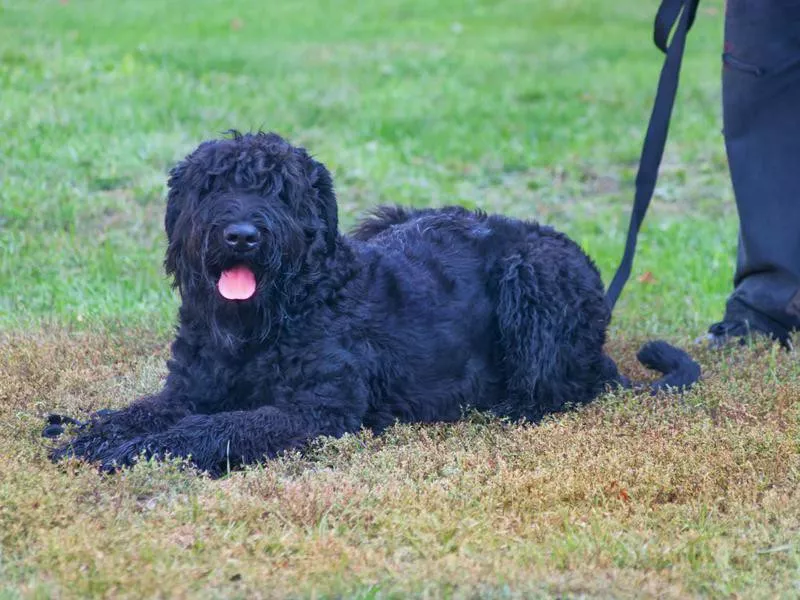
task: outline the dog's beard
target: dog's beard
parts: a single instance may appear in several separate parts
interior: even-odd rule
[[[288,306],[291,300],[288,288],[300,270],[301,262],[295,249],[301,247],[298,237],[281,243],[270,233],[267,241],[254,254],[237,258],[212,241],[219,237],[212,227],[203,236],[198,262],[186,276],[188,285],[181,286],[184,303],[191,305],[195,313],[200,312],[212,337],[219,346],[232,350],[252,342],[264,343],[280,329],[276,326],[286,319]],[[226,277],[240,277],[239,281],[225,281]],[[284,252],[288,247],[293,253]]]

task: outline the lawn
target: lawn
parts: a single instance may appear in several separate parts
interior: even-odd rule
[[[682,399],[608,394],[592,405],[534,426],[504,423],[477,414],[456,425],[395,427],[383,437],[347,436],[215,482],[171,465],[142,464],[125,473],[103,477],[85,465],[51,465],[40,433],[43,415],[54,410],[76,414],[125,403],[159,387],[178,301],[162,271],[164,175],[196,143],[230,129],[271,129],[308,148],[334,172],[344,226],[383,201],[425,206],[457,203],[546,222],[566,231],[594,257],[608,282],[621,255],[640,147],[661,63],[650,29],[657,2],[585,0],[412,0],[266,2],[47,0],[0,0],[0,563],[0,597],[499,597],[796,597],[800,583],[800,425],[800,372],[795,357],[763,345],[723,353],[692,349],[705,368],[705,381]],[[616,310],[609,349],[631,376],[645,376],[632,357],[641,341],[658,335],[685,347],[721,314],[733,270],[736,222],[721,133],[719,89],[722,1],[706,0],[692,30],[665,163],[630,282]]]

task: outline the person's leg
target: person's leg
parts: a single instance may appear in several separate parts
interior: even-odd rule
[[[737,266],[734,279],[735,290],[728,300],[724,321],[710,327],[712,342],[743,335],[751,331],[766,333],[783,340],[792,329],[800,329],[800,0],[729,0],[726,14],[722,80],[724,133],[730,170],[740,222],[740,233]]]

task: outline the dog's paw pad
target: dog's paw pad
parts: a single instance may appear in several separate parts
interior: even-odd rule
[[[44,428],[42,432],[42,437],[49,438],[54,438],[58,437],[64,433],[64,427],[57,423],[51,423]]]

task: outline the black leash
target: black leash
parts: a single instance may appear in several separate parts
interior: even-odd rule
[[[606,298],[612,311],[630,275],[639,231],[652,198],[667,137],[672,110],[679,81],[680,70],[687,34],[694,22],[699,0],[662,0],[655,19],[654,28],[654,43],[666,56],[659,80],[654,105],[645,137],[635,184],[636,190],[623,258],[607,291]],[[674,26],[675,32],[668,46],[669,35]]]

